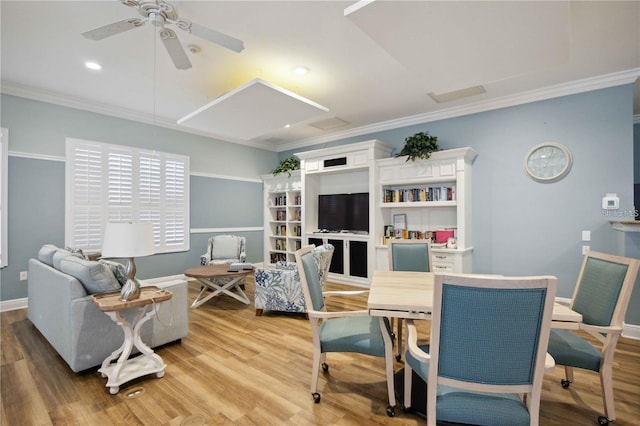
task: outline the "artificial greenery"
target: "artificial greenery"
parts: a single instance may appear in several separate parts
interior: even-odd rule
[[[290,178],[291,172],[295,170],[300,170],[300,160],[293,156],[281,160],[280,164],[272,171],[272,175],[276,176],[281,173],[287,173]]]
[[[431,153],[440,149],[437,142],[437,136],[432,136],[427,132],[419,132],[406,138],[404,147],[395,157],[404,156],[408,156],[406,161],[414,161],[418,159],[426,159],[430,158]]]

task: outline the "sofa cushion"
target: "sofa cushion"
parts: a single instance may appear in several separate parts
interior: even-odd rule
[[[53,266],[53,257],[56,252],[61,249],[52,244],[45,244],[40,248],[38,255],[38,260],[50,266]]]
[[[121,286],[125,285],[128,279],[125,266],[120,263],[104,259],[100,259],[99,262],[100,263],[107,266],[111,271]]]
[[[85,288],[88,294],[100,293],[109,291],[120,290],[121,286],[117,280],[109,267],[97,261],[90,261],[72,255],[61,258],[60,262],[60,271],[74,277],[80,281]]]
[[[61,270],[60,265],[61,260],[64,258],[69,257],[73,257],[81,259],[83,258],[78,254],[75,254],[67,251],[63,249],[58,249],[53,255],[53,264],[52,266],[56,269]]]

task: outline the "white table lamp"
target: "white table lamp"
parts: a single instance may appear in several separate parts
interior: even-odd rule
[[[140,295],[140,285],[137,279],[135,278],[136,268],[134,261],[134,257],[139,257],[151,255],[155,253],[153,233],[153,225],[150,223],[107,223],[105,229],[102,250],[102,258],[128,258],[128,263],[126,269],[128,279],[121,291],[121,301],[128,301],[137,299]]]

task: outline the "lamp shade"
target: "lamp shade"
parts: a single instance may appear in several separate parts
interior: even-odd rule
[[[107,257],[129,258],[145,256],[151,255],[155,253],[153,233],[153,225],[150,223],[107,223],[105,229],[102,248],[102,257],[109,258]]]

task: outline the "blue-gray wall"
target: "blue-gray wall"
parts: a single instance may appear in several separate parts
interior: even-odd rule
[[[633,212],[634,152],[634,129],[632,113],[632,88],[631,84],[360,136],[278,154],[273,153],[119,119],[9,96],[2,96],[2,126],[10,129],[9,151],[32,153],[63,157],[65,136],[151,148],[191,156],[191,171],[256,179],[274,168],[278,160],[299,151],[375,139],[380,139],[401,149],[406,137],[418,131],[428,131],[437,136],[442,149],[472,146],[478,153],[473,172],[473,268],[475,272],[509,274],[553,274],[559,278],[558,297],[571,297],[581,259],[581,245],[588,244],[594,250],[613,253],[620,250],[609,222],[600,209],[602,196],[609,192],[617,193],[621,201],[621,211]],[[18,281],[18,274],[43,243],[50,242],[62,245],[64,241],[64,162],[9,157],[9,266],[1,271],[1,301],[26,296],[26,286]],[[240,227],[262,226],[262,196],[258,183],[192,176],[191,228]],[[558,183],[542,184],[531,181],[522,170],[523,158],[532,145],[552,140],[566,145],[573,152],[574,164],[570,174]],[[191,252],[154,256],[137,261],[140,275],[147,277],[175,274],[197,262],[209,234],[191,234]],[[250,261],[262,260],[262,232],[248,232]],[[640,325],[640,291],[636,286],[626,318],[629,324]],[[583,243],[580,236],[583,230],[591,230],[592,241]],[[250,192],[251,196],[238,201],[232,194]],[[635,145],[639,144],[636,130]]]
[[[634,171],[632,84],[412,126],[280,153],[279,157],[284,158],[296,152],[379,138],[401,150],[405,138],[419,131],[428,131],[439,138],[440,148],[447,149],[470,146],[478,152],[473,171],[472,221],[473,225],[473,272],[510,275],[551,274],[559,277],[557,296],[571,298],[582,258],[581,245],[590,245],[592,250],[619,254],[609,217],[603,215],[600,202],[605,193],[617,193],[620,198],[621,211],[630,213],[617,219],[632,220]],[[523,159],[531,146],[548,141],[558,142],[568,147],[574,156],[573,169],[562,181],[550,184],[537,183],[527,177],[523,170]],[[628,323],[640,325],[640,291],[637,284],[626,318]],[[591,230],[591,241],[582,243],[582,230]]]
[[[200,255],[204,253],[207,239],[219,228],[258,228],[233,233],[246,236],[248,261],[259,262],[263,260],[263,203],[261,175],[267,173],[277,165],[277,155],[272,152],[122,119],[2,94],[1,127],[9,128],[8,229],[9,265],[0,271],[0,300],[4,301],[26,297],[26,282],[19,281],[19,272],[28,270],[28,258],[36,256],[41,245],[49,243],[64,247],[65,174],[65,138],[70,137],[121,145],[134,146],[190,156],[191,221],[190,250],[186,252],[156,255],[135,260],[140,278],[149,278],[179,274],[187,268],[198,264]]]

